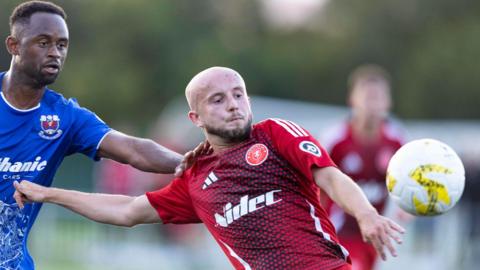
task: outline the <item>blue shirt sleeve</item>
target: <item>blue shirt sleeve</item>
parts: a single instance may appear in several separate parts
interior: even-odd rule
[[[87,109],[79,106],[75,100],[71,99],[69,100],[73,105],[73,116],[74,120],[71,129],[71,143],[67,155],[75,153],[82,153],[96,161],[100,160],[97,154],[101,141],[112,129],[94,113]]]

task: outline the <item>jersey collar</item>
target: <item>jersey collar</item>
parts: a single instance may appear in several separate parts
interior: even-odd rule
[[[39,108],[40,108],[41,103],[39,103],[35,106],[31,108],[27,109],[21,109],[17,108],[10,103],[9,103],[4,94],[2,90],[3,80],[4,76],[6,72],[2,72],[4,73],[0,73],[0,94],[2,99],[9,108],[17,112],[19,112],[24,113],[33,111]]]

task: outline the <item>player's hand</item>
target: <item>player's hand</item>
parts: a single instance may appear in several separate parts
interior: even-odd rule
[[[18,206],[23,209],[25,203],[34,202],[41,202],[45,201],[48,188],[36,184],[29,181],[24,180],[20,182],[15,181],[13,183],[16,190],[13,196]]]
[[[387,218],[382,216],[375,212],[370,212],[358,218],[358,223],[362,234],[363,240],[372,244],[375,248],[377,252],[383,260],[386,260],[386,256],[385,247],[389,250],[390,254],[395,257],[397,256],[396,250],[392,244],[392,239],[399,244],[401,244],[402,240],[398,233],[402,234],[406,231],[402,227],[393,221]]]
[[[214,151],[213,150],[208,141],[205,141],[201,143],[193,150],[187,152],[184,156],[182,162],[176,167],[174,176],[179,177],[183,174],[183,172],[186,170],[191,167],[199,156],[207,154],[209,154]]]

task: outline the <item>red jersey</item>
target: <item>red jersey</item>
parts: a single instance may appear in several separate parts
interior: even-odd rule
[[[319,189],[315,183],[311,170],[314,166],[318,167],[335,166],[327,153],[309,133],[295,123],[279,119],[268,119],[253,126],[250,138],[244,142],[222,153],[200,157],[192,167],[184,173],[184,177],[176,179],[166,188],[146,194],[151,204],[156,210],[164,223],[204,223],[236,269],[334,269],[346,264],[348,253],[338,242],[334,229],[319,201]]]
[[[403,142],[403,133],[397,124],[387,121],[382,125],[380,139],[373,144],[369,145],[362,144],[353,136],[351,123],[347,122],[336,128],[330,132],[330,138],[324,138],[327,142],[325,146],[329,152],[332,159],[342,171],[348,175],[361,187],[371,204],[382,214],[388,198],[388,194],[385,182],[387,169],[389,161],[393,155],[401,146]],[[338,232],[339,238],[354,236],[361,238],[361,234],[356,221],[354,218],[344,213],[342,209],[335,205],[331,205],[330,211],[330,216]]]

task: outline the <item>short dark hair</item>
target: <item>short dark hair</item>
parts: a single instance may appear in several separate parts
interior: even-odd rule
[[[391,77],[389,73],[382,67],[376,64],[365,64],[358,67],[352,71],[348,78],[348,86],[349,94],[351,94],[354,87],[360,81],[381,81],[386,82],[390,87],[391,83]]]
[[[64,10],[59,6],[53,3],[45,1],[29,1],[21,4],[16,7],[13,11],[10,17],[10,29],[12,30],[14,24],[18,23],[27,24],[34,13],[41,12],[55,14],[61,16],[65,20],[67,16]]]

